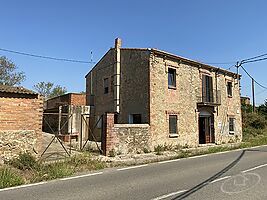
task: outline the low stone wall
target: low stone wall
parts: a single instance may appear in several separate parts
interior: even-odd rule
[[[34,148],[38,139],[37,135],[36,135],[35,131],[22,130],[20,131],[0,131],[0,162],[4,160],[8,160],[12,158],[17,156],[20,152],[24,152],[29,151],[27,152],[33,153],[34,152]]]
[[[139,153],[144,152],[145,149],[150,150],[151,144],[150,126],[147,124],[114,124],[114,113],[107,113],[104,117],[102,142],[101,144],[104,155],[118,154]]]
[[[116,133],[118,140],[118,141],[114,147],[115,151],[118,153],[124,154],[131,153],[140,153],[144,152],[144,149],[149,149],[150,139],[150,126],[147,124],[115,124],[114,126],[114,130]]]

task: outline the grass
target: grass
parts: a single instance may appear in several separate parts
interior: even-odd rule
[[[6,167],[2,167],[1,169],[0,167],[0,189],[8,187],[16,186],[24,184],[24,181],[22,177],[13,170],[10,168]]]
[[[63,160],[55,162],[49,163],[44,163],[37,161],[35,157],[28,153],[21,153],[18,157],[13,159],[9,161],[6,161],[4,166],[0,170],[0,188],[15,186],[27,183],[32,183],[50,180],[66,177],[70,176],[78,172],[82,172],[86,171],[97,170],[107,167],[106,163],[98,160],[92,159],[91,155],[87,153],[72,156]]]

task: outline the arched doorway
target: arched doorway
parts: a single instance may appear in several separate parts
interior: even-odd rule
[[[214,117],[213,112],[209,109],[200,109],[199,116],[199,144],[215,143],[214,130]]]

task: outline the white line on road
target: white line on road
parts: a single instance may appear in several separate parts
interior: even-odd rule
[[[168,160],[157,162],[161,164],[167,163],[174,162],[181,160],[182,159],[175,159],[173,160]]]
[[[18,189],[23,188],[35,186],[45,184],[48,182],[40,182],[38,183],[29,184],[18,186],[12,187],[1,189],[0,188],[0,192],[5,191]]]
[[[259,168],[261,168],[267,166],[267,164],[262,164],[264,165],[260,165],[246,170],[242,171],[244,173],[255,170]]]
[[[232,177],[230,176],[224,176],[226,177],[221,177],[223,178],[216,179],[209,183],[211,183],[211,184],[216,182]]]
[[[78,176],[68,177],[60,179],[58,179],[62,181],[69,180],[80,178],[92,176],[97,175],[103,174],[103,172],[96,172],[98,173],[94,173],[82,175]]]
[[[151,200],[160,200],[165,199],[172,196],[182,193],[188,191],[186,190],[179,190],[181,191],[174,192],[160,196],[153,199]]]
[[[140,165],[128,167],[117,169],[117,171],[122,171],[130,169],[140,168],[143,167],[148,166],[148,164],[143,164],[145,165]]]

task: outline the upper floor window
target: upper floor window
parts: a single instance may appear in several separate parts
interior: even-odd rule
[[[168,68],[168,88],[176,88],[176,69],[170,68]]]
[[[227,82],[227,95],[230,97],[232,97],[233,93],[232,86],[232,82]]]
[[[176,136],[178,135],[177,126],[177,115],[169,115],[169,135],[172,136]]]
[[[203,75],[202,78],[202,93],[203,99],[201,99],[205,102],[214,102],[213,87],[213,81],[212,77],[207,75]]]
[[[229,134],[234,134],[235,128],[235,119],[231,117],[229,119]]]
[[[109,91],[109,83],[108,78],[105,78],[104,81],[104,94],[107,94]]]

